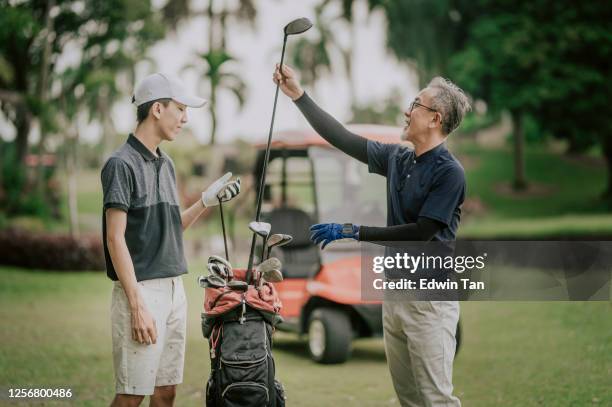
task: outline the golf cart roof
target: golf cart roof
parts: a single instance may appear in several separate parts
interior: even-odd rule
[[[328,142],[321,137],[318,133],[311,128],[299,130],[286,130],[275,132],[272,139],[271,148],[276,149],[303,149],[312,146],[327,147],[331,147]],[[351,124],[346,126],[348,130],[370,140],[386,143],[399,143],[402,131],[402,127],[370,124]],[[261,148],[265,148],[265,141],[256,143],[256,147]]]

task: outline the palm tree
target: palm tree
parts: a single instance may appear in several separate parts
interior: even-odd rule
[[[323,12],[330,0],[325,0],[319,5],[315,7],[315,22],[313,26],[317,38],[311,39],[309,35],[300,37],[289,49],[288,56],[290,63],[296,67],[301,73],[301,79],[303,84],[309,87],[314,94],[314,88],[318,79],[324,71],[331,72],[331,61],[329,49],[337,44],[330,28],[330,22],[323,17]]]
[[[209,109],[211,117],[211,131],[210,146],[215,144],[217,125],[217,101],[218,91],[223,89],[228,90],[235,96],[239,103],[241,109],[244,105],[245,101],[246,85],[238,75],[231,72],[226,72],[224,65],[237,60],[222,49],[212,49],[214,50],[201,54],[197,54],[197,60],[198,64],[190,64],[184,67],[184,71],[192,69],[201,72],[197,77],[206,78],[210,84],[209,95]],[[201,62],[204,62],[206,67],[202,73]]]

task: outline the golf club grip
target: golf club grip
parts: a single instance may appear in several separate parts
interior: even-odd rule
[[[251,283],[252,271],[253,262],[254,258],[254,252],[256,241],[256,235],[257,234],[253,233],[250,251],[247,269],[246,274],[246,281],[249,285]]]
[[[229,262],[228,248],[227,241],[225,224],[224,219],[223,207],[221,198],[217,197],[218,198],[222,227],[224,243],[225,255],[227,261]]]

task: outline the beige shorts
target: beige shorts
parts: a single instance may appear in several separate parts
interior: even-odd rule
[[[131,313],[126,295],[120,282],[114,282],[112,294],[111,315],[113,354],[117,394],[152,395],[156,386],[176,385],[182,382],[185,352],[187,303],[181,276],[142,281],[137,283],[144,302],[155,322],[158,336],[155,344],[147,345],[136,342],[132,338]]]

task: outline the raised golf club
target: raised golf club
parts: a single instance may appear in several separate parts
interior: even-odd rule
[[[268,239],[267,244],[268,248],[267,253],[265,259],[269,259],[271,251],[273,247],[281,247],[290,243],[293,239],[292,235],[284,234],[272,234]]]
[[[276,87],[270,127],[267,142],[264,161],[261,175],[257,198],[256,215],[255,220],[260,221],[261,207],[266,176],[267,166],[269,159],[271,141],[274,127],[275,115],[280,85],[280,82]],[[306,31],[312,27],[312,22],[306,18],[299,18],[288,23],[284,28],[284,36],[280,62],[281,72],[282,75],[282,68],[286,46],[288,36],[300,34]],[[252,237],[246,276],[246,280],[249,284],[251,280],[251,271],[253,264],[253,260],[256,242],[256,234],[254,233]]]

